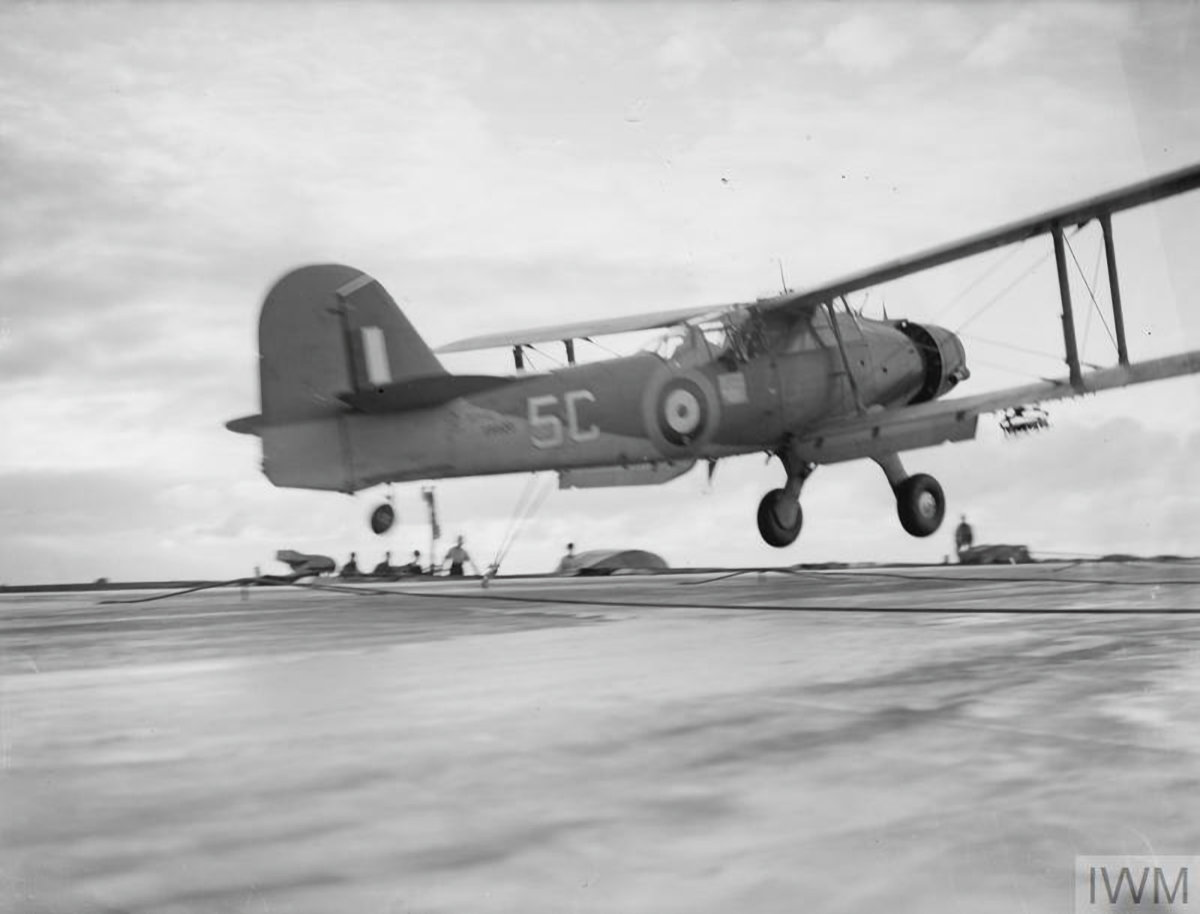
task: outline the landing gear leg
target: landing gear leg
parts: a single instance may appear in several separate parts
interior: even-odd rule
[[[757,521],[760,534],[766,543],[777,548],[786,547],[795,541],[799,534],[803,523],[803,513],[798,499],[804,483],[815,468],[815,464],[793,461],[784,450],[778,454],[788,474],[788,478],[784,488],[771,490],[762,499],[758,507]]]
[[[911,535],[917,537],[928,537],[939,529],[945,514],[945,498],[942,488],[935,478],[926,474],[907,475],[898,456],[894,454],[874,458],[884,472],[896,497],[898,517],[904,529]]]

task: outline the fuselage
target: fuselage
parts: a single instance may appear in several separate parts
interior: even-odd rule
[[[681,326],[654,351],[537,374],[518,375],[506,384],[434,407],[395,413],[344,412],[336,417],[336,433],[327,418],[264,429],[264,472],[277,485],[353,491],[385,482],[579,468],[641,465],[673,460],[717,458],[758,451],[773,451],[789,438],[840,418],[941,395],[964,373],[961,344],[946,331],[819,309],[797,321],[769,323],[752,314],[714,324]],[[328,451],[329,460],[312,460],[314,452]]]

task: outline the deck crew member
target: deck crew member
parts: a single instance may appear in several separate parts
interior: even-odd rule
[[[446,562],[450,563],[449,576],[463,576],[464,564],[470,563],[474,574],[479,575],[478,570],[473,561],[463,546],[464,538],[460,534],[457,538],[456,545],[450,548],[443,559],[442,563],[443,567]]]
[[[579,561],[575,554],[575,547],[574,543],[568,543],[566,553],[561,559],[556,571],[557,574],[570,574],[579,569]]]
[[[955,531],[955,542],[956,552],[960,555],[966,550],[970,549],[973,544],[973,531],[971,527],[968,523],[965,515],[962,515],[960,522]]]

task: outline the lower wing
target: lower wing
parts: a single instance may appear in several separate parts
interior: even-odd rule
[[[1128,386],[1192,374],[1200,373],[1200,350],[1167,357],[1092,371],[1083,375],[1079,385],[1074,386],[1065,378],[1040,382],[967,397],[935,401],[892,409],[882,409],[807,431],[790,442],[789,449],[793,456],[811,463],[830,463],[882,455],[954,441],[974,438],[980,415],[1035,405],[1042,402],[1072,398]]]

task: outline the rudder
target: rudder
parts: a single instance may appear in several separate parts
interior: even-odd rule
[[[287,273],[272,286],[261,309],[259,329],[261,421],[264,472],[274,485],[353,491],[359,487],[354,469],[354,456],[346,420],[349,409],[343,397],[410,379],[447,375],[446,371],[380,283],[358,269],[338,264],[304,266]]]
[[[444,368],[380,283],[362,271],[342,264],[303,266],[284,275],[269,291],[262,307],[259,324],[260,381],[263,422],[270,425],[327,417],[345,410],[337,396],[410,378],[446,374]]]

